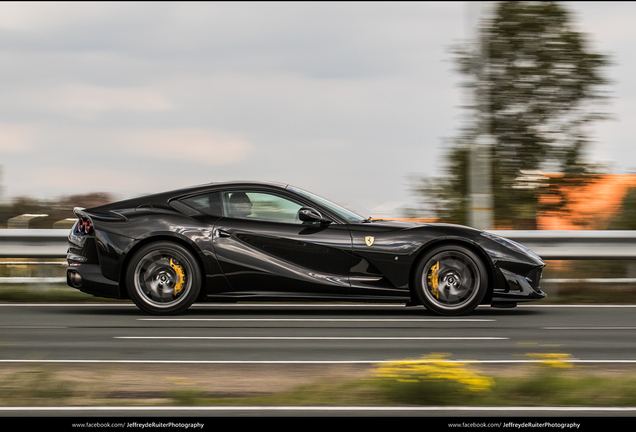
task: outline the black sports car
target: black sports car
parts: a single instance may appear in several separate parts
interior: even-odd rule
[[[537,255],[519,244],[483,231],[457,225],[375,220],[363,217],[311,193],[292,186],[264,183],[214,183],[127,200],[88,209],[74,209],[78,219],[69,237],[67,281],[70,286],[97,296],[115,298],[130,298],[140,309],[153,314],[182,313],[196,301],[294,300],[392,302],[420,305],[435,313],[449,315],[469,313],[482,303],[498,307],[513,307],[520,301],[538,300],[546,296],[538,287],[544,263]]]

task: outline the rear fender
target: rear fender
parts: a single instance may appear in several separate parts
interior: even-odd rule
[[[128,298],[128,296],[124,281],[126,280],[126,274],[128,270],[128,266],[132,258],[138,250],[148,244],[159,241],[170,241],[181,245],[189,250],[197,260],[201,274],[201,279],[204,285],[202,288],[205,288],[206,275],[215,270],[213,267],[217,260],[213,257],[214,263],[210,262],[199,248],[191,241],[187,238],[176,233],[170,232],[168,233],[158,233],[150,234],[143,238],[135,242],[126,250],[122,256],[119,273],[120,287],[120,293],[124,298]],[[206,293],[206,289],[201,289],[199,299],[202,299]]]

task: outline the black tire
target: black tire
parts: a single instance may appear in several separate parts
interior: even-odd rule
[[[150,314],[161,315],[177,314],[186,311],[198,297],[202,283],[201,271],[196,259],[189,250],[182,246],[172,242],[162,241],[146,245],[134,254],[127,268],[126,275],[126,287],[129,295],[138,308]]]
[[[470,313],[481,303],[488,289],[488,276],[486,268],[482,260],[470,250],[461,246],[452,245],[438,247],[425,255],[419,263],[414,280],[416,293],[421,301],[428,310],[441,315],[460,315]]]

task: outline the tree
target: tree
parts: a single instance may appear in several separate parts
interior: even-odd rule
[[[610,222],[608,229],[619,230],[636,230],[636,188],[629,189],[622,202],[621,210]]]
[[[579,182],[600,169],[584,160],[584,153],[590,142],[587,128],[590,122],[605,118],[596,108],[607,96],[600,91],[608,82],[602,71],[609,64],[608,56],[591,51],[583,34],[573,29],[570,12],[556,2],[498,2],[491,18],[482,25],[482,51],[467,43],[454,48],[459,73],[466,79],[463,85],[472,89],[478,88],[480,97],[465,108],[476,111],[478,120],[465,126],[448,151],[446,176],[438,179],[424,179],[413,187],[438,203],[437,213],[442,220],[467,224],[468,210],[467,165],[471,146],[484,131],[493,139],[490,150],[495,223],[499,226],[526,228],[533,226],[539,206],[539,197],[543,194],[557,194],[556,199],[549,200],[552,206],[562,206],[566,197],[558,194],[561,189],[555,182]],[[532,177],[539,171],[564,174],[548,178]]]

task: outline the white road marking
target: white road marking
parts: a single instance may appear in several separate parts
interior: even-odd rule
[[[317,411],[324,412],[337,411],[374,412],[378,411],[399,412],[499,412],[513,412],[517,411],[530,412],[636,412],[636,407],[622,407],[612,406],[608,407],[596,406],[491,406],[165,406],[54,406],[50,407],[42,406],[18,406],[10,407],[6,406],[0,407],[0,411],[5,412],[45,412],[49,411],[72,412],[83,412],[98,411],[102,412],[117,411],[206,411],[210,412],[227,411],[273,411],[277,412],[286,411]],[[456,422],[461,424],[461,419]]]
[[[151,360],[127,360],[105,359],[0,359],[0,364],[6,363],[59,364],[197,364],[201,365],[214,364],[271,365],[305,365],[328,364],[375,364],[392,363],[396,361],[404,361],[404,359],[396,360],[389,359],[375,360]],[[545,360],[519,359],[477,360],[443,360],[409,359],[408,361],[414,363],[448,363],[471,364],[530,364],[545,363]],[[636,364],[636,359],[619,360],[615,359],[596,360],[568,359],[567,363],[580,364]]]
[[[510,338],[502,337],[332,337],[328,336],[320,337],[312,337],[302,336],[294,337],[272,336],[245,336],[241,337],[227,336],[115,336],[114,339],[133,339],[137,340],[141,339],[178,340],[504,340]]]
[[[636,304],[622,304],[618,305],[612,304],[570,304],[572,305],[564,304],[526,304],[522,305],[518,305],[517,307],[522,308],[636,308]],[[484,307],[490,307],[489,305]]]
[[[1,329],[66,329],[69,327],[67,326],[47,326],[27,325],[4,325],[0,326]]]
[[[367,322],[497,322],[493,319],[446,319],[442,318],[436,319],[410,319],[406,318],[388,319],[356,319],[336,318],[332,319],[326,318],[138,318],[139,321],[218,321],[247,322],[274,322],[278,321],[283,322]]]
[[[252,303],[217,303],[211,302],[194,304],[192,308],[217,308],[221,307],[225,308],[260,307],[266,308],[301,307],[320,308],[318,307],[331,308],[396,308],[405,309],[404,304],[338,304],[290,303],[260,303],[256,302]],[[132,302],[110,303],[105,302],[103,303],[0,303],[0,307],[130,307],[134,308],[136,307]],[[636,308],[636,304],[630,305],[598,304],[573,305],[563,304],[520,304],[516,308]],[[486,309],[499,310],[488,305],[481,305],[477,309]],[[410,308],[425,309],[422,307],[418,306]]]
[[[0,307],[135,307],[134,303],[0,303]]]
[[[597,326],[595,327],[544,327],[545,330],[611,330],[609,331],[618,330],[636,330],[636,326],[609,326],[605,327],[601,326]]]

